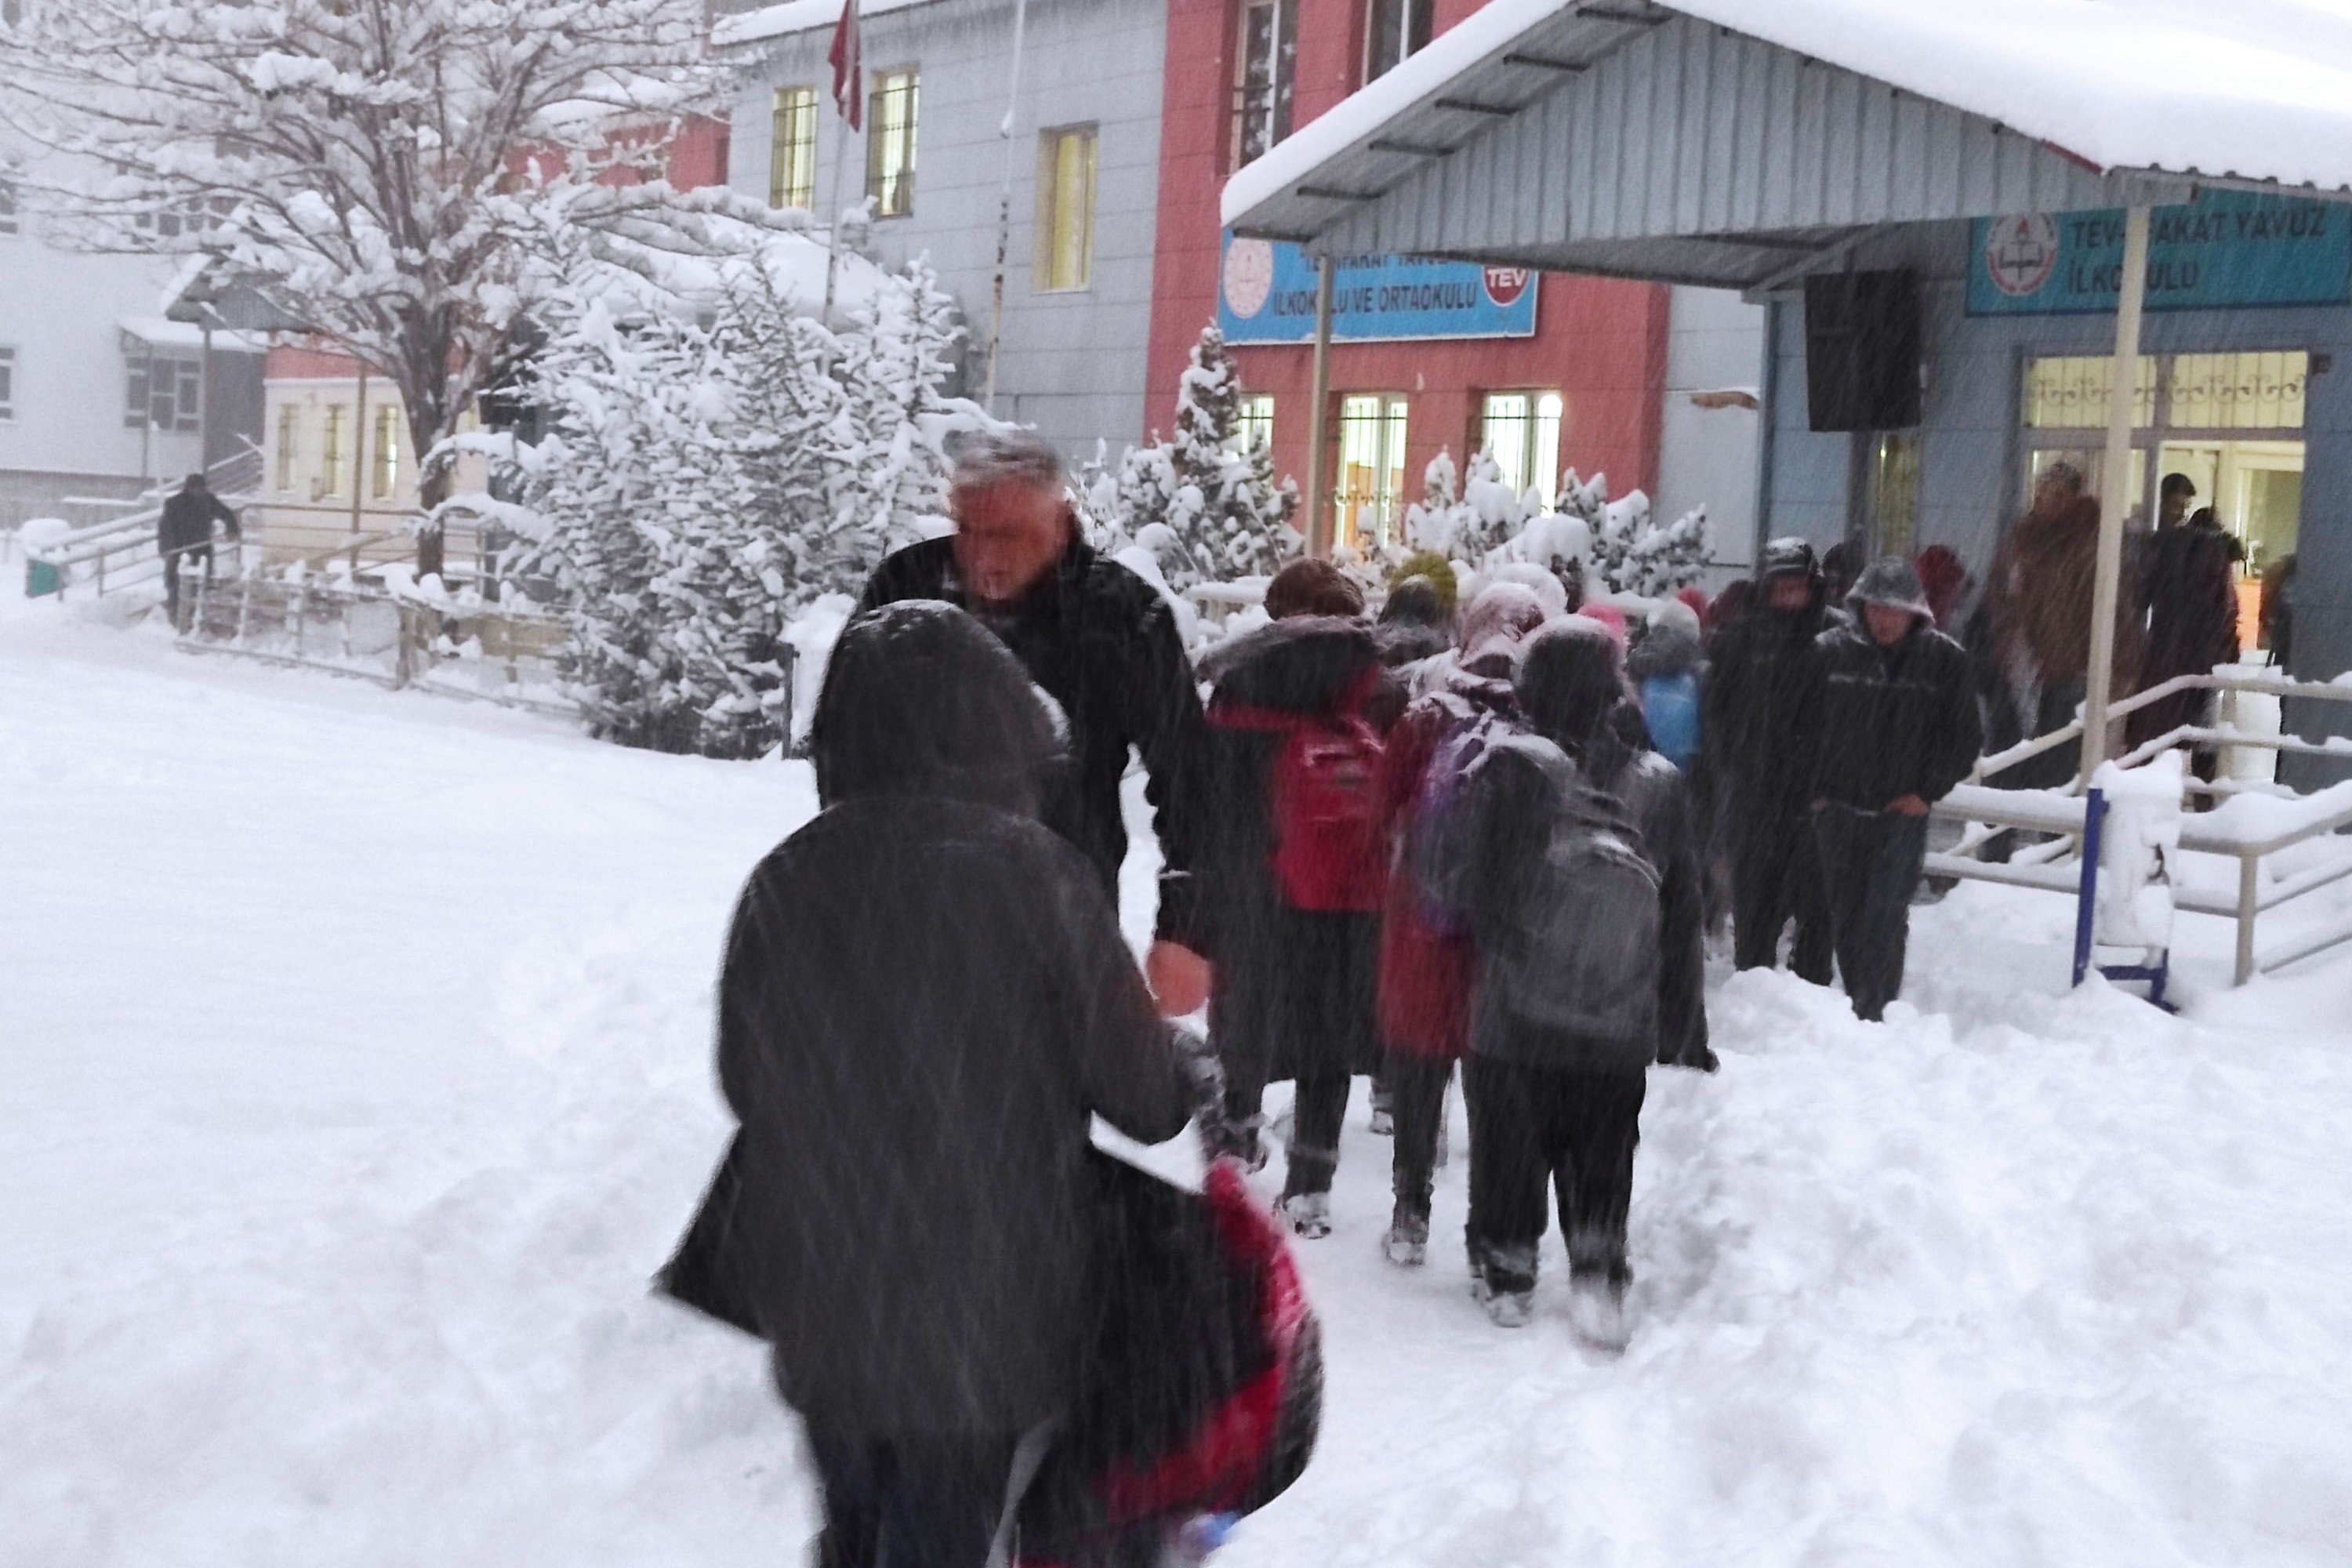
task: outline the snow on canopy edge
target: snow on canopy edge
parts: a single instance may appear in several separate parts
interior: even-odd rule
[[[2137,168],[2352,191],[2352,69],[2326,60],[2352,61],[2352,20],[2334,37],[2295,54],[2227,34],[2233,13],[2218,12],[2210,32],[2097,0],[1972,0],[1968,7],[1927,7],[1905,0],[1677,0],[1662,7],[1798,52],[2001,123],[2105,170]],[[1578,0],[1492,0],[1421,51],[1310,122],[1230,178],[1223,195],[1221,218],[1228,226],[1381,130],[1401,111],[1442,93],[1460,77]]]

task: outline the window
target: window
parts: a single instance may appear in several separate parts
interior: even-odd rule
[[[200,428],[202,413],[201,364],[196,359],[142,356],[127,361],[125,428],[193,432]]]
[[[1360,546],[1387,542],[1403,488],[1408,403],[1402,395],[1369,395],[1342,397],[1339,424],[1340,457],[1335,514],[1341,526],[1340,542]]]
[[[373,499],[383,500],[392,498],[396,492],[399,479],[400,455],[399,408],[383,405],[374,410],[373,442],[373,461],[371,467],[371,492]]]
[[[0,422],[9,422],[15,419],[15,379],[16,362],[16,350],[11,346],[0,346]]]
[[[1227,444],[1234,451],[1247,454],[1259,447],[1271,447],[1274,433],[1275,400],[1271,395],[1245,395],[1241,400],[1234,429]]]
[[[1871,465],[1868,478],[1872,555],[1911,554],[1917,542],[1922,439],[1916,430],[1878,433],[1869,454]]]
[[[1040,292],[1084,289],[1091,284],[1097,139],[1094,126],[1052,129],[1040,134],[1032,287]]]
[[[818,100],[814,87],[802,86],[777,89],[774,95],[770,184],[771,206],[813,208],[814,202],[814,174]]]
[[[2211,507],[2216,523],[2243,542],[2249,574],[2295,548],[2302,499],[2309,355],[2302,351],[2269,350],[2142,357],[2139,368],[2132,460],[2126,480],[2126,505],[2140,527],[2148,525],[2148,502],[2162,475],[2185,473],[2196,487],[2192,508]],[[2107,411],[2107,357],[2037,357],[2027,363],[2021,419],[2027,430],[2026,492],[2044,471],[2062,459],[2083,472],[2093,495],[2105,489],[2104,430]]]
[[[295,491],[299,467],[300,411],[298,405],[289,404],[280,405],[277,423],[275,487],[280,494],[289,494]]]
[[[1433,28],[1433,0],[1370,0],[1368,20],[1365,81],[1381,77],[1429,43]]]
[[[1546,510],[1552,509],[1557,497],[1563,399],[1557,392],[1487,394],[1484,403],[1480,445],[1495,458],[1505,483],[1516,493],[1524,494],[1533,487]]]
[[[20,232],[19,201],[16,183],[0,176],[0,236],[13,236]]]
[[[1232,165],[1238,170],[1291,134],[1297,36],[1297,0],[1244,0],[1235,66],[1232,137]]]
[[[346,457],[348,406],[334,404],[326,409],[320,479],[313,490],[315,495],[340,495],[343,493],[343,467]]]
[[[876,73],[870,96],[867,121],[867,195],[875,200],[877,216],[887,218],[911,215],[915,191],[919,77],[912,68]]]

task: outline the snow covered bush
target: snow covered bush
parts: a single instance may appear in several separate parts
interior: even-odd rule
[[[1270,449],[1262,442],[1238,452],[1231,445],[1239,424],[1241,388],[1234,361],[1218,328],[1204,328],[1181,382],[1175,439],[1128,448],[1115,473],[1106,476],[1099,462],[1085,485],[1099,543],[1115,549],[1131,542],[1150,552],[1170,587],[1178,592],[1199,583],[1269,575],[1300,549],[1301,537],[1290,522],[1300,500],[1295,484],[1274,478]]]
[[[1515,493],[1504,480],[1501,468],[1490,451],[1482,449],[1472,458],[1467,483],[1460,483],[1451,452],[1444,449],[1425,468],[1423,499],[1407,507],[1402,531],[1406,549],[1476,563],[1510,540],[1541,508],[1537,493]]]
[[[1606,591],[1660,599],[1699,579],[1707,560],[1708,543],[1705,509],[1697,508],[1667,524],[1654,523],[1647,494],[1636,489],[1622,499],[1602,504],[1591,531],[1593,575]]]
[[[840,332],[797,307],[770,268],[736,268],[693,302],[619,288],[593,265],[544,303],[543,342],[526,376],[527,395],[544,411],[546,437],[511,453],[521,504],[540,536],[523,568],[553,579],[574,634],[567,668],[593,733],[630,744],[730,757],[759,756],[783,742],[792,697],[786,669],[796,616],[857,590],[887,550],[946,528],[950,437],[985,422],[974,406],[941,395],[959,329],[927,266],[884,282]]]

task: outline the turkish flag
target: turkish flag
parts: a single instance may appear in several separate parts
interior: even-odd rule
[[[862,130],[863,105],[862,51],[857,0],[844,0],[843,11],[833,38],[828,57],[833,71],[833,96],[838,110],[853,130]]]

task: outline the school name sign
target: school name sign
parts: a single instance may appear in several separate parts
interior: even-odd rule
[[[1528,269],[1435,260],[1405,254],[1339,257],[1334,267],[1333,338],[1344,342],[1529,337],[1536,331],[1538,276]],[[1219,291],[1219,325],[1230,343],[1294,343],[1312,341],[1317,320],[1317,270],[1314,263],[1298,246],[1225,234]]]
[[[2190,203],[2153,210],[2144,306],[2150,310],[2343,304],[2352,300],[2352,208],[2340,204],[2247,193],[2207,192]],[[2119,298],[2126,217],[2120,210],[1982,218],[1974,224],[1966,308],[1972,316],[2113,312]]]

